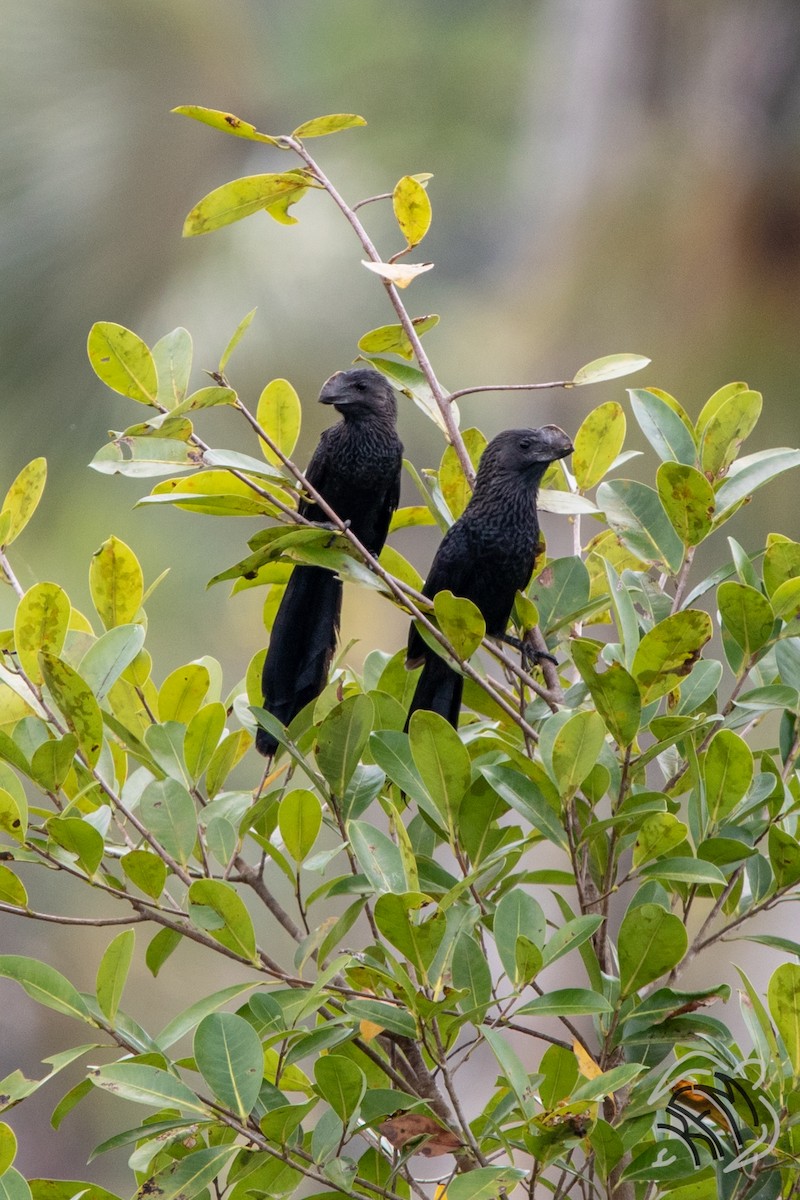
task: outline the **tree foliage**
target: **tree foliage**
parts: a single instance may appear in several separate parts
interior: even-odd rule
[[[0,570],[19,600],[13,627],[0,634],[0,911],[45,921],[64,919],[40,910],[21,880],[51,870],[105,896],[107,915],[84,922],[115,927],[88,994],[46,962],[2,954],[0,970],[39,1003],[76,1020],[91,1043],[49,1058],[42,1080],[15,1072],[0,1085],[3,1107],[16,1105],[79,1058],[87,1075],[55,1105],[56,1128],[94,1087],[144,1106],[142,1123],[110,1138],[96,1152],[127,1146],[140,1195],[314,1196],[403,1197],[427,1195],[419,1158],[439,1159],[449,1200],[512,1195],[788,1197],[797,1182],[800,1040],[800,941],[748,923],[797,899],[800,719],[800,544],[777,532],[753,553],[729,537],[730,561],[708,575],[701,552],[757,490],[800,462],[797,448],[739,452],[761,415],[761,396],[740,382],[721,387],[695,417],[659,388],[638,388],[591,411],[576,432],[573,462],[551,467],[539,504],[572,524],[572,555],[542,558],[514,612],[519,635],[558,659],[533,675],[491,641],[474,606],[447,593],[425,602],[417,573],[391,543],[376,562],[292,462],[303,410],[290,381],[272,379],[249,405],[228,378],[230,360],[253,315],[237,326],[209,384],[191,392],[192,338],[178,328],[150,347],[132,331],[107,321],[91,328],[87,352],[101,381],[142,407],[93,459],[95,470],[157,480],[141,502],[207,516],[269,518],[238,561],[212,581],[265,588],[268,627],[294,562],[323,564],[397,604],[466,675],[464,720],[458,733],[434,713],[418,712],[402,732],[412,680],[400,655],[373,648],[361,676],[341,666],[322,695],[284,731],[260,706],[261,649],[232,689],[210,655],[160,677],[146,648],[148,585],[133,549],[111,536],[90,559],[91,616],[80,612],[55,582],[19,585],[11,546],[34,513],[46,478],[41,458],[21,470],[0,508]],[[285,225],[308,194],[323,193],[350,224],[398,319],[361,336],[359,352],[415,403],[445,437],[439,468],[407,467],[420,498],[397,512],[392,529],[449,524],[462,512],[486,438],[476,429],[460,431],[457,398],[470,392],[583,386],[646,366],[640,355],[608,355],[559,383],[443,389],[420,340],[439,317],[411,317],[398,293],[432,265],[405,263],[432,221],[426,175],[407,176],[377,201],[392,204],[403,246],[382,258],[360,219],[307,150],[306,140],[364,124],[345,113],[305,122],[290,136],[271,137],[231,115],[191,106],[178,111],[302,164],[221,185],[192,208],[183,232],[201,235],[262,211]],[[144,1028],[124,1011],[125,983],[136,956],[156,975],[186,939],[247,969],[247,980],[195,998],[160,1031]],[[763,989],[741,976],[746,1045],[735,1044],[721,1009],[731,989],[713,977],[687,991],[683,974],[709,946],[750,936],[786,956]],[[21,1178],[12,1129],[0,1122],[0,1182],[10,1198],[71,1196],[92,1184]],[[210,447],[197,432],[205,408],[228,405],[252,430],[252,454]],[[243,786],[256,721],[274,730],[283,751],[258,787]],[[655,454],[646,482],[624,477],[627,415],[635,420]],[[679,1097],[707,1122],[681,1139],[664,1115]],[[330,521],[323,530],[298,516],[299,493],[317,498]],[[719,1073],[739,1081],[734,1108],[708,1098]],[[279,929],[295,947],[289,957],[274,950]]]

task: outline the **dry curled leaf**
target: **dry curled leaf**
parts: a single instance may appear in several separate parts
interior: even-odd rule
[[[387,263],[362,260],[362,265],[400,288],[405,288],[419,275],[433,268],[434,264],[431,262],[418,264],[404,263]]]
[[[426,1157],[435,1157],[453,1153],[460,1148],[462,1144],[459,1138],[449,1130],[443,1128],[433,1119],[421,1114],[405,1113],[387,1119],[379,1127],[379,1131],[395,1149],[402,1149],[419,1139],[421,1144],[412,1151]]]

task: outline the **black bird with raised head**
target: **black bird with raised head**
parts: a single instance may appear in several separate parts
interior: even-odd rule
[[[539,484],[549,464],[572,453],[573,447],[567,435],[557,426],[547,425],[537,429],[510,429],[499,434],[487,445],[479,465],[473,494],[463,514],[446,534],[437,551],[422,592],[430,599],[444,589],[471,600],[484,617],[488,637],[504,637],[517,591],[525,588],[531,576],[539,546],[539,527],[536,501]],[[422,708],[441,714],[457,729],[464,678],[426,644],[413,622],[408,637],[407,669],[424,664],[407,717]]]
[[[403,448],[396,431],[397,404],[393,390],[375,369],[361,367],[335,373],[324,383],[318,401],[334,406],[343,420],[324,431],[305,473],[309,482],[373,555],[378,555],[384,544],[392,514],[398,505]],[[323,690],[337,641],[342,599],[342,582],[335,573],[322,567],[299,565],[294,568],[274,621],[262,678],[264,707],[286,725]],[[271,733],[259,727],[255,745],[262,755],[271,756],[279,745]],[[311,499],[300,501],[299,512],[311,521],[327,522],[327,516]]]

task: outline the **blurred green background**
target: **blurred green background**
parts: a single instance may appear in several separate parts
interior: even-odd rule
[[[350,201],[390,189],[402,174],[430,171],[434,222],[419,256],[437,265],[405,294],[413,314],[440,312],[442,321],[425,342],[445,386],[559,379],[606,352],[634,351],[652,357],[652,366],[631,382],[671,390],[693,415],[716,387],[739,377],[765,393],[765,414],[747,449],[798,443],[800,252],[800,9],[795,0],[647,0],[434,0],[0,0],[0,39],[3,51],[0,198],[0,332],[4,382],[0,474],[4,489],[28,459],[46,454],[51,477],[38,517],[14,548],[13,561],[24,587],[41,578],[55,578],[86,611],[89,556],[112,531],[135,548],[150,582],[167,566],[171,572],[147,607],[159,681],[172,667],[207,652],[221,659],[231,687],[264,639],[259,596],[204,591],[207,578],[240,557],[253,526],[132,507],[148,485],[96,474],[85,467],[108,434],[141,418],[143,410],[106,391],[90,371],[84,345],[92,322],[107,319],[133,328],[150,343],[178,324],[189,328],[195,344],[194,386],[201,386],[242,315],[257,306],[257,316],[230,369],[232,382],[252,405],[269,379],[286,375],[302,396],[307,416],[298,458],[305,462],[327,417],[313,403],[323,379],[352,360],[360,334],[393,318],[380,283],[360,266],[360,246],[324,196],[308,194],[291,229],[257,217],[209,236],[182,241],[182,218],[199,198],[229,178],[296,165],[277,151],[217,134],[168,111],[185,102],[228,110],[275,134],[325,112],[358,111],[369,126],[314,143],[314,151]],[[80,1107],[56,1137],[46,1125],[58,1086],[11,1117],[25,1142],[19,1165],[25,1172],[80,1177],[89,1147],[121,1125],[107,1122],[100,1097]],[[574,392],[479,396],[463,404],[463,421],[486,430],[556,420],[572,433],[590,407],[625,394],[620,383]],[[21,1061],[30,1072],[75,1033],[4,984],[0,1076]],[[67,937],[51,928],[2,921],[1,949],[47,956],[80,985],[89,986],[108,935]],[[734,535],[752,549],[770,527],[800,538],[795,480],[791,474],[766,490],[735,523]],[[343,633],[389,649],[400,645],[406,629],[384,603],[350,594]],[[420,467],[437,464],[443,447],[433,426],[408,402],[399,421],[408,453]],[[130,1006],[140,1019],[175,1012],[174,984],[140,978]],[[199,429],[207,442],[257,451],[228,413],[210,412]],[[385,255],[401,248],[387,205],[364,209],[365,220]],[[178,952],[182,1000],[207,983],[189,952]],[[428,534],[398,546],[425,571],[435,542]],[[122,1155],[93,1164],[92,1177],[113,1187]],[[554,545],[566,534],[549,520]]]

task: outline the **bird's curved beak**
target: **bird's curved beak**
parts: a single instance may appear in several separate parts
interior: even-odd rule
[[[328,405],[347,403],[346,391],[341,390],[341,380],[343,373],[342,371],[337,371],[325,381],[320,392],[318,399],[320,403]]]
[[[572,441],[563,429],[555,425],[543,426],[540,432],[546,436],[548,443],[554,459],[559,459],[567,456],[573,452],[574,448]]]

